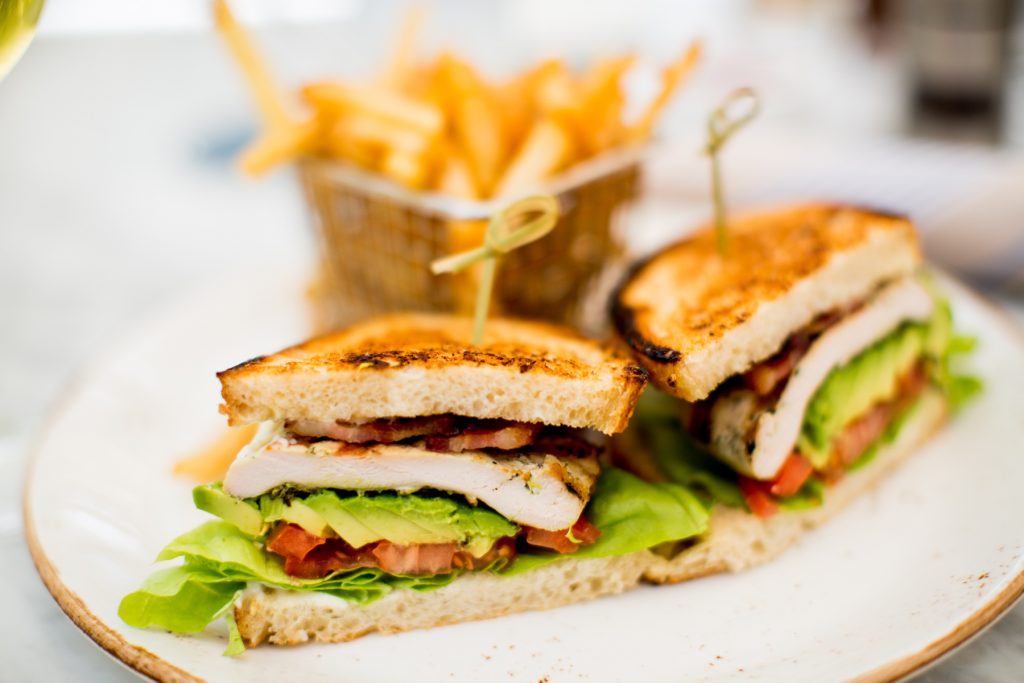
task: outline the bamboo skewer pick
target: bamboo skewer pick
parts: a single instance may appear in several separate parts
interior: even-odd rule
[[[740,88],[727,95],[708,118],[708,141],[704,151],[710,157],[711,171],[711,186],[717,248],[720,255],[724,257],[728,252],[728,240],[726,220],[726,210],[721,178],[720,163],[718,154],[723,145],[740,129],[756,117],[760,110],[760,101],[755,91],[750,88]]]
[[[472,345],[479,345],[482,341],[484,327],[492,294],[498,258],[517,248],[538,240],[548,234],[556,225],[559,215],[558,201],[550,195],[537,195],[518,200],[495,214],[491,219],[485,232],[483,244],[479,247],[436,260],[431,265],[431,271],[435,274],[459,272],[478,262],[483,261],[483,269],[476,300]]]

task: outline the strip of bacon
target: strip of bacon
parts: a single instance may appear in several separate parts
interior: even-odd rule
[[[486,421],[469,427],[452,436],[428,436],[425,443],[427,449],[439,452],[459,452],[489,448],[504,450],[515,450],[529,445],[533,442],[541,428],[540,424],[497,422]]]
[[[787,380],[794,368],[806,353],[811,341],[811,336],[805,332],[793,334],[781,351],[774,356],[756,365],[744,374],[744,381],[747,386],[760,396],[769,396],[782,383]]]
[[[583,459],[598,456],[603,449],[579,435],[562,433],[552,433],[544,432],[533,442],[535,452],[551,455],[561,458],[577,458]]]
[[[394,443],[418,436],[455,434],[457,430],[457,419],[450,415],[411,418],[380,419],[361,424],[334,422],[318,420],[297,420],[288,422],[287,427],[293,433],[300,436],[329,438],[350,443]]]
[[[787,380],[795,367],[806,353],[812,341],[823,332],[862,305],[863,301],[858,301],[818,316],[805,327],[792,335],[780,351],[770,358],[756,365],[744,374],[744,381],[747,387],[762,396],[768,396]]]

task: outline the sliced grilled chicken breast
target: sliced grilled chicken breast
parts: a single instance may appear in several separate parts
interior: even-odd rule
[[[833,369],[845,364],[905,321],[926,319],[933,311],[934,301],[927,289],[915,277],[906,277],[886,286],[861,308],[846,316],[817,338],[794,369],[774,408],[766,411],[749,390],[736,390],[718,399],[711,411],[711,437],[714,451],[740,472],[758,479],[768,480],[775,476],[796,444],[808,405],[818,389]],[[747,443],[754,434],[753,449]]]
[[[304,488],[332,488],[346,490],[392,490],[407,492],[428,488],[459,493],[472,500],[479,500],[514,522],[546,530],[561,530],[571,527],[578,519],[588,501],[599,471],[597,457],[561,458],[544,453],[493,455],[479,451],[448,453],[429,451],[415,445],[389,444],[360,445],[333,441],[298,443],[280,435],[268,439],[255,439],[251,448],[245,449],[231,466],[224,481],[224,488],[229,494],[243,498],[255,497],[285,483]]]

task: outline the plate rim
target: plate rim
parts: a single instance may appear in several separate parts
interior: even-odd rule
[[[33,439],[26,458],[26,472],[21,489],[23,528],[26,544],[35,569],[45,587],[59,607],[78,629],[109,655],[134,672],[163,683],[208,683],[205,679],[183,670],[143,647],[129,643],[123,636],[91,611],[83,600],[60,579],[60,574],[46,554],[37,536],[30,509],[30,493],[45,435],[64,411],[74,391],[88,373],[106,358],[104,353],[82,366],[74,379],[64,384],[65,394],[47,413]],[[1024,594],[1024,567],[1003,589],[943,635],[930,642],[917,651],[891,660],[849,679],[849,683],[890,683],[921,672],[947,656],[997,622]],[[1024,328],[1002,307],[983,294],[941,269],[929,264],[931,270],[939,274],[945,287],[952,287],[987,311],[1024,351]]]

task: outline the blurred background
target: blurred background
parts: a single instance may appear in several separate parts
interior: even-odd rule
[[[114,679],[120,672],[80,637],[36,581],[21,542],[17,500],[29,437],[79,368],[141,321],[229,279],[272,277],[282,265],[316,263],[317,240],[295,171],[285,166],[255,180],[239,172],[236,157],[262,126],[246,85],[213,26],[207,0],[47,0],[32,44],[0,84],[0,409],[0,536],[6,556],[14,557],[18,580],[0,585],[0,633],[15,656],[13,680]],[[659,68],[697,37],[704,42],[703,58],[661,117],[640,195],[625,221],[631,254],[646,252],[708,218],[707,160],[702,154],[707,113],[735,86],[755,86],[764,108],[756,123],[739,134],[723,155],[728,202],[736,208],[804,198],[862,202],[907,213],[919,223],[927,251],[936,262],[968,279],[1024,320],[1024,3],[1013,0],[437,0],[428,4],[420,51],[456,50],[489,77],[499,79],[549,56],[578,68],[612,54],[635,52],[639,61],[625,88],[641,95],[656,89]],[[278,81],[291,91],[307,81],[336,77],[366,79],[388,58],[406,3],[363,0],[236,0],[231,6],[258,41]],[[929,680],[1012,680],[1024,666],[1018,635],[1024,621],[1020,609],[988,635],[928,675]],[[25,17],[36,11],[33,0],[0,0],[0,40],[17,47],[0,49],[0,73],[25,45]]]

